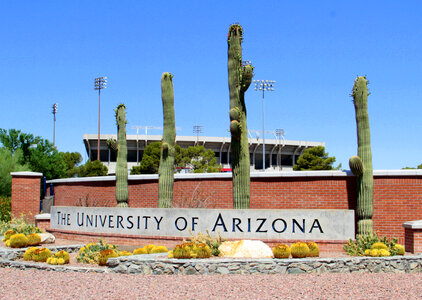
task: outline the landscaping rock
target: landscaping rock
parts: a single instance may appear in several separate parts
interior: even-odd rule
[[[224,242],[220,245],[219,250],[222,254],[223,257],[242,258],[273,258],[273,254],[271,248],[267,245],[261,241],[243,240],[238,241],[232,241],[234,242],[228,241]]]

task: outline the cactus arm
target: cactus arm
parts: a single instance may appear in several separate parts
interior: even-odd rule
[[[118,207],[128,207],[128,178],[127,155],[126,126],[126,108],[124,104],[120,104],[115,110],[116,114],[116,119],[118,131],[118,141],[117,139],[118,147],[116,167],[116,199]]]
[[[362,169],[362,175],[357,177],[357,206],[358,228],[358,234],[365,234],[373,232],[373,223],[372,219],[373,211],[373,178],[372,157],[370,139],[370,132],[368,111],[367,106],[369,93],[367,87],[368,82],[365,77],[361,76],[355,80],[352,94],[356,115],[357,132],[358,152],[358,156],[361,160],[363,168]]]
[[[175,145],[176,132],[175,125],[174,96],[172,78],[172,74],[166,72],[162,74],[161,81],[163,112],[164,124],[159,171],[159,197],[158,208],[170,208],[172,205],[174,178]]]
[[[118,150],[118,145],[117,141],[113,138],[109,138],[111,139],[107,139],[106,143],[109,149],[110,149],[115,152],[119,151]]]
[[[247,130],[246,107],[244,98],[244,94],[250,85],[253,74],[253,67],[249,64],[242,66],[242,50],[241,46],[243,31],[242,27],[238,24],[230,25],[228,36],[228,78],[230,97],[230,110],[229,114],[230,118],[231,144],[233,199],[233,207],[236,209],[249,208],[250,202],[250,165],[249,148]]]

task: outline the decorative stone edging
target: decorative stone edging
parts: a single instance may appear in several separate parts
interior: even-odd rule
[[[384,257],[362,257],[340,258],[315,258],[293,259],[232,259],[228,258],[214,259],[191,259],[187,260],[175,259],[170,259],[157,256],[153,258],[148,255],[138,255],[108,259],[107,265],[110,269],[110,272],[130,274],[151,274],[158,275],[162,274],[181,275],[220,274],[290,274],[313,273],[336,273],[367,272],[374,273],[383,272],[406,273],[413,273],[422,272],[422,255],[406,256]]]
[[[28,261],[14,261],[23,257],[23,255],[27,248],[18,249],[0,248],[0,267],[10,267],[20,269],[33,269],[51,271],[63,272],[102,273],[107,273],[110,271],[106,268],[69,266],[63,265],[51,265],[44,263],[39,263]],[[63,246],[48,246],[44,247],[47,248],[54,252],[62,250],[66,251],[70,253],[76,252],[85,245],[67,245]]]
[[[0,267],[9,267],[21,269],[33,269],[62,272],[74,272],[113,273],[155,275],[167,274],[172,275],[231,274],[294,274],[317,273],[343,273],[362,272],[377,273],[382,272],[405,273],[415,273],[422,272],[422,255],[383,257],[362,257],[328,258],[280,259],[242,259],[226,258],[204,259],[170,259],[162,254],[135,255],[108,259],[107,268],[70,266],[62,265],[58,266],[42,263],[14,261],[22,257],[26,249],[16,249],[0,248]],[[46,247],[54,252],[64,250],[70,253],[78,251],[83,245],[69,245],[65,246],[52,246]]]

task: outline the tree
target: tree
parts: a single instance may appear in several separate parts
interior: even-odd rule
[[[179,166],[184,167],[188,167],[192,168],[194,173],[206,173],[221,172],[221,166],[217,162],[214,151],[207,149],[202,145],[198,145],[193,147],[192,146],[181,150],[181,154],[182,158]]]
[[[11,172],[24,171],[31,171],[31,170],[28,164],[23,165],[19,164],[22,159],[23,153],[22,155],[22,150],[18,149],[13,153],[9,150],[5,148],[0,148],[0,196],[9,197],[11,196],[11,185],[12,179]]]
[[[49,180],[58,178],[62,178],[66,177],[67,166],[63,158],[62,153],[59,153],[52,143],[47,140],[41,139],[38,143],[36,147],[30,148],[30,156],[25,158],[28,162],[31,169],[35,172],[40,172]]]
[[[293,167],[293,170],[297,171],[312,170],[332,170],[334,169],[332,165],[335,161],[335,157],[329,157],[325,151],[325,147],[321,146],[309,148],[304,151],[304,152],[299,158],[297,162]],[[338,169],[342,166],[340,165],[335,169]]]
[[[184,168],[188,167],[192,168],[194,173],[216,172],[220,172],[221,168],[216,159],[215,154],[212,150],[208,150],[203,146],[198,145],[193,147],[183,148],[176,144],[175,167],[179,167]],[[158,172],[160,157],[161,142],[154,142],[146,146],[141,162],[140,161],[140,166],[133,166],[130,172],[131,175],[142,174],[157,174]]]
[[[77,167],[82,161],[82,156],[80,153],[76,152],[64,152],[66,153],[62,153],[62,157],[66,165],[66,177],[73,177],[78,173],[78,169]]]
[[[5,148],[13,154],[19,150],[22,155],[18,155],[20,165],[28,165],[32,171],[41,173],[49,179],[53,179],[67,177],[73,177],[76,172],[76,167],[82,160],[82,155],[76,152],[68,153],[58,152],[55,146],[47,140],[37,136],[35,137],[31,134],[23,133],[19,130],[13,129],[0,129],[0,141]]]
[[[94,161],[88,160],[85,164],[85,165],[80,166],[77,173],[79,177],[83,177],[102,176],[106,176],[108,172],[108,168],[99,160]]]
[[[416,167],[418,168],[410,167],[405,167],[401,169],[422,169],[422,164],[421,164]]]

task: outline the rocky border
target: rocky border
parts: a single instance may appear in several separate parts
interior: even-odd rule
[[[42,263],[14,261],[23,257],[26,248],[16,249],[0,248],[0,267],[9,267],[21,269],[33,269],[62,272],[141,274],[146,275],[160,275],[164,274],[173,275],[232,274],[294,274],[317,273],[349,273],[362,272],[377,273],[381,272],[404,273],[415,273],[422,272],[422,254],[417,255],[386,257],[362,257],[328,258],[280,259],[246,259],[226,258],[198,259],[169,259],[166,255],[160,254],[134,255],[108,259],[107,268],[70,266],[62,265],[58,266]],[[68,245],[64,246],[47,246],[52,252],[64,250],[70,253],[78,251],[83,245]]]
[[[102,273],[107,273],[110,271],[108,269],[95,267],[80,267],[76,266],[56,265],[50,265],[45,263],[41,263],[29,261],[21,262],[23,261],[15,261],[18,259],[22,258],[24,253],[27,248],[13,249],[6,248],[0,247],[0,267],[10,267],[20,269],[33,269],[51,271],[65,272]],[[46,246],[42,246],[49,249],[53,252],[56,252],[62,250],[69,252],[69,253],[78,252],[80,248],[85,245],[75,245],[53,246]]]
[[[191,259],[187,260],[173,259],[157,256],[153,258],[145,255],[132,256],[115,258],[109,258],[107,265],[111,272],[129,274],[159,275],[163,274],[174,275],[230,274],[287,274],[322,273],[341,273],[364,272],[377,273],[382,272],[405,273],[415,273],[422,272],[422,255],[383,257],[317,258],[291,259],[241,259],[219,258],[203,260],[204,259]]]

